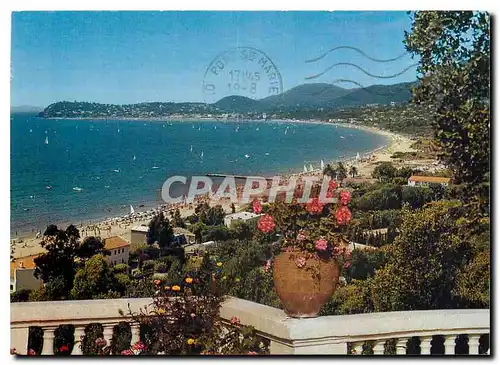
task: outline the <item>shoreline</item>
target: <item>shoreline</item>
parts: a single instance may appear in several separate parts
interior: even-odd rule
[[[411,140],[407,137],[382,129],[350,123],[345,123],[316,120],[272,120],[272,122],[307,124],[305,123],[323,124],[361,130],[386,137],[384,145],[363,153],[359,162],[355,157],[348,156],[331,160],[324,161],[326,165],[342,161],[345,165],[352,164],[358,167],[358,176],[369,175],[370,165],[374,160],[383,160],[394,153],[394,149],[404,153],[408,151]],[[153,215],[161,211],[167,211],[175,208],[170,208],[159,202],[149,202],[141,210],[136,212],[136,216],[132,220],[129,215],[95,218],[90,220],[80,219],[80,223],[73,223],[80,231],[82,239],[90,235],[99,235],[103,238],[117,235],[129,240],[131,227],[148,223]],[[17,238],[13,236],[11,231],[11,246],[14,250],[14,257],[21,257],[36,254],[44,251],[39,244],[40,238],[33,232],[18,232]],[[303,172],[286,172],[274,174],[282,177],[316,175],[321,173],[321,169],[314,169],[313,171]],[[194,212],[194,207],[182,207],[181,214],[184,218]],[[230,202],[223,206],[226,212],[230,212]],[[53,222],[62,228],[69,223]],[[202,121],[214,121],[204,119]]]

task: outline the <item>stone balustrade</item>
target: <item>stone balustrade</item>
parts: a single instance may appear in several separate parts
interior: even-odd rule
[[[400,355],[409,353],[432,354],[456,354],[458,341],[465,341],[466,354],[489,354],[490,314],[488,309],[469,309],[391,312],[319,317],[307,319],[297,319],[286,316],[282,310],[232,297],[224,303],[221,309],[221,317],[229,321],[234,316],[239,317],[242,324],[253,326],[261,336],[270,340],[270,351],[272,355],[297,354],[326,354],[337,355],[371,353],[375,355],[393,353]],[[123,299],[11,303],[11,347],[15,348],[19,354],[27,354],[29,326],[37,326],[43,329],[43,355],[53,354],[54,340],[54,331],[59,325],[72,324],[75,329],[75,341],[78,341],[89,323],[100,323],[103,327],[103,336],[109,343],[113,334],[114,326],[131,318],[127,316],[129,308],[135,313],[151,302],[151,299]],[[132,344],[139,339],[139,327],[132,324]],[[408,347],[411,342],[417,344],[417,352],[409,352]],[[80,347],[76,343],[71,354],[81,355]],[[119,310],[124,312],[125,316],[119,315]],[[393,345],[393,351],[388,350]]]

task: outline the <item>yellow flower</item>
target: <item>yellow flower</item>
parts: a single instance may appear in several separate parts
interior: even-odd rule
[[[170,290],[170,286],[165,286],[164,289],[166,290]]]
[[[223,275],[222,280],[226,280],[226,276],[224,276]]]
[[[222,267],[223,263],[222,265],[222,262],[217,262],[216,266],[217,264],[217,267]]]
[[[160,314],[164,314],[165,313],[165,309],[161,308],[159,309],[158,310],[159,315]]]
[[[179,287],[181,286],[175,285],[173,287],[172,285],[172,290],[175,291],[180,291],[181,288]]]
[[[193,281],[193,279],[189,277],[188,276],[185,280],[186,283],[191,284]]]
[[[193,345],[195,342],[195,340],[191,338],[190,337],[187,341],[188,346],[189,345]]]
[[[235,281],[235,282],[239,282],[240,280],[240,278],[236,278]]]

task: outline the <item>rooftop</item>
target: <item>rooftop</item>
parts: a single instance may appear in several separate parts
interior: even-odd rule
[[[412,176],[407,180],[411,181],[418,182],[439,183],[449,183],[450,179],[450,178],[443,177],[427,176],[414,176],[416,175]]]
[[[259,216],[262,214],[256,214],[252,212],[236,212],[238,213],[234,213],[226,215],[225,218],[234,219],[245,219],[243,220],[254,218]]]
[[[118,236],[108,238],[104,239],[105,249],[109,250],[118,248],[123,247],[129,246],[130,244],[129,242]]]
[[[10,263],[10,277],[14,277],[15,270],[18,269],[22,268],[27,269],[32,269],[36,266],[34,262],[34,259],[40,255],[38,254],[36,255],[29,256],[17,258]]]
[[[145,225],[137,225],[139,226],[132,227],[131,230],[132,231],[147,233],[149,229],[149,227]]]
[[[186,236],[195,236],[195,234],[188,230],[184,228],[180,227],[174,227],[173,230],[174,234],[182,234]]]

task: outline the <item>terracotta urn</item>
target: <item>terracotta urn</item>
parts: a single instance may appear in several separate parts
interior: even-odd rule
[[[339,282],[340,270],[339,266],[336,260],[332,259],[322,259],[308,253],[300,251],[284,251],[275,257],[273,271],[275,288],[287,315],[298,318],[308,318],[317,317],[318,313],[323,305],[328,301],[334,292]]]

